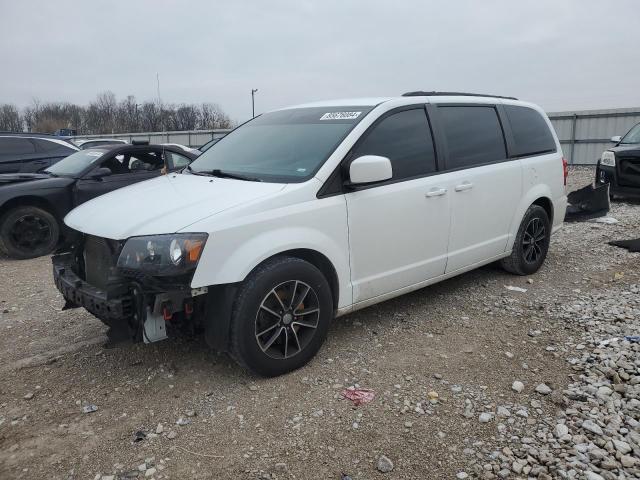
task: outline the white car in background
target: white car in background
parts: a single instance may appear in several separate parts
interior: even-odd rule
[[[81,150],[86,150],[92,148],[108,145],[125,144],[129,142],[121,139],[116,139],[100,138],[98,139],[76,139],[70,140]]]
[[[79,240],[69,252],[54,257],[54,278],[69,307],[84,307],[116,331],[136,341],[152,342],[163,339],[179,328],[203,329],[207,342],[216,349],[228,351],[239,363],[258,375],[275,376],[305,365],[321,347],[333,318],[426,286],[497,260],[514,275],[533,275],[545,261],[551,234],[562,226],[566,205],[565,187],[567,171],[559,142],[546,115],[539,107],[512,98],[453,93],[415,92],[392,98],[351,99],[302,105],[265,113],[228,134],[183,171],[118,190],[81,205],[66,216],[65,223],[79,234]]]

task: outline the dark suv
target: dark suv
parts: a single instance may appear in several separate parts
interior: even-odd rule
[[[617,195],[628,197],[640,197],[640,122],[633,127],[629,131],[624,137],[613,137],[611,140],[617,143],[615,147],[610,148],[604,151],[597,165],[595,181],[596,185],[610,183],[610,193],[612,196]]]
[[[78,148],[66,141],[49,135],[41,134],[0,133],[0,173],[25,173],[38,172],[54,164],[58,161],[77,151]]]

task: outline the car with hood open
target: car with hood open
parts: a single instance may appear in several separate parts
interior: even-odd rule
[[[512,274],[533,275],[545,261],[551,234],[562,226],[566,205],[566,163],[556,136],[545,113],[535,105],[507,97],[433,92],[412,92],[399,97],[356,99],[308,104],[265,113],[240,126],[213,145],[184,170],[112,192],[84,204],[69,213],[64,223],[78,234],[78,240],[52,259],[54,282],[66,301],[65,308],[84,307],[107,325],[109,340],[158,341],[182,332],[202,332],[211,347],[226,352],[251,371],[264,376],[280,375],[306,364],[320,348],[333,318],[420,288],[498,260]]]
[[[62,219],[73,208],[95,197],[122,187],[160,176],[165,168],[171,171],[184,168],[197,156],[178,148],[149,145],[118,144],[77,151],[38,173],[0,174],[0,250],[14,258],[21,259],[32,258],[51,253],[70,232],[64,226]],[[136,208],[148,208],[143,204],[129,205],[133,212]]]
[[[595,183],[599,185],[609,184],[609,192],[611,196],[616,196],[640,198],[640,122],[630,129],[624,137],[616,136],[610,139],[617,145],[604,151],[597,165]]]

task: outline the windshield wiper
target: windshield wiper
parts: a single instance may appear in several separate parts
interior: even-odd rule
[[[206,174],[217,177],[222,178],[227,178],[248,181],[259,182],[263,181],[261,179],[253,177],[240,174],[234,173],[229,172],[218,169],[214,169],[210,171],[203,171],[198,173]]]

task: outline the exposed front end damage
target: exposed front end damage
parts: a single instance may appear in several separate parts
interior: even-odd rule
[[[209,343],[222,350],[225,346],[226,333],[224,329],[214,328],[208,320],[212,320],[219,315],[212,314],[211,310],[226,311],[223,298],[230,297],[220,294],[228,290],[227,285],[210,289],[206,287],[194,289],[190,287],[193,272],[170,275],[155,276],[141,271],[122,267],[117,263],[126,242],[84,235],[66,252],[52,257],[54,282],[66,301],[63,309],[83,307],[110,327],[107,333],[111,343],[127,340],[150,343],[183,333],[193,334],[205,330]],[[217,322],[216,327],[224,326],[225,321]]]
[[[620,146],[609,149],[606,153],[610,155],[605,164],[601,158],[597,165],[595,181],[596,185],[610,184],[610,194],[625,197],[640,198],[640,148],[637,146]]]

